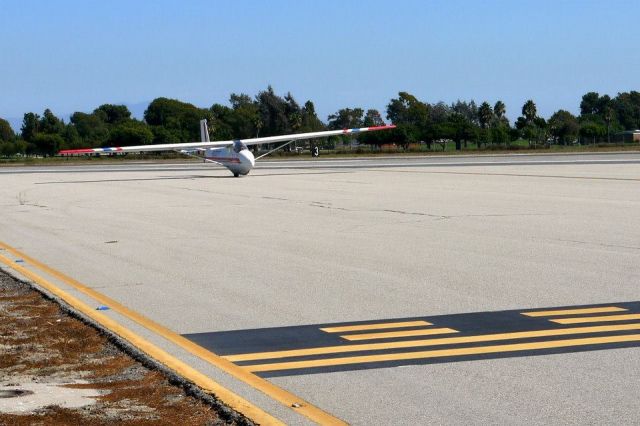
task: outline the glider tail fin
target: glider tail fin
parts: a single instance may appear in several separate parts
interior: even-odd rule
[[[208,127],[207,121],[208,120],[204,119],[200,121],[200,128],[201,142],[210,142],[209,132]]]

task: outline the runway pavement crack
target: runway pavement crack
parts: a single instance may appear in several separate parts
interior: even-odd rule
[[[342,211],[353,212],[358,212],[359,210],[345,208],[343,207],[336,207],[331,205],[331,204],[320,202],[319,202],[314,201],[309,204],[309,206],[314,207],[324,208],[326,209]]]
[[[416,212],[391,209],[366,209],[362,210],[345,208],[346,207],[337,207],[326,203],[318,202],[313,202],[309,204],[312,207],[316,207],[349,212],[389,213],[412,216],[429,217],[438,220],[445,220],[461,218],[478,217],[510,217],[533,216],[549,216],[549,214],[539,213],[526,213],[504,214],[477,214],[455,215],[446,215],[421,212]]]
[[[404,215],[423,216],[430,217],[438,219],[449,219],[453,217],[453,216],[440,215],[421,212],[411,212],[399,210],[385,209],[383,210],[377,210],[379,211],[391,213],[395,213]]]
[[[35,202],[28,201],[26,194],[26,191],[20,191],[16,197],[17,201],[20,206],[25,206],[43,208],[48,208],[48,206],[46,205],[42,205]]]
[[[586,245],[590,245],[611,248],[617,248],[635,250],[640,250],[640,247],[634,246],[629,246],[614,244],[610,244],[595,242],[583,241],[579,240],[563,239],[554,239],[557,241],[574,243]]]
[[[535,216],[552,216],[552,214],[538,213],[514,213],[512,214],[475,214],[461,215],[449,216],[452,218],[475,217],[512,217]]]

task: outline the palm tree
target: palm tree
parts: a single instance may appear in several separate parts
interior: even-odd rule
[[[537,109],[535,103],[531,100],[527,100],[523,106],[522,109],[522,114],[525,118],[526,120],[529,124],[533,122],[537,115]]]
[[[490,124],[494,114],[492,108],[488,102],[483,102],[480,106],[478,112],[478,117],[480,124],[482,128],[486,128]]]
[[[485,101],[480,106],[478,110],[478,119],[485,135],[485,138],[487,138],[488,134],[486,130],[487,126],[492,122],[494,116],[493,111],[489,103]]]
[[[493,108],[493,112],[496,117],[498,120],[502,120],[504,117],[506,113],[506,107],[504,103],[502,101],[498,100],[495,104]]]

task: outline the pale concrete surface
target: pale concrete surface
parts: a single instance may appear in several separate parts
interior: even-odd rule
[[[466,160],[479,164],[429,164],[433,159],[403,159],[354,167],[324,164],[322,169],[292,169],[304,163],[267,163],[242,179],[227,178],[229,172],[200,165],[100,167],[80,173],[76,168],[0,170],[0,239],[180,333],[190,333],[512,309],[525,309],[640,300],[640,165],[636,154],[592,156],[551,156],[522,163],[521,157],[496,157],[499,165],[486,165],[486,158]],[[640,393],[638,348],[568,354],[414,366],[274,378],[270,380],[345,420],[356,424],[459,423],[632,423],[640,417],[637,401]]]
[[[82,389],[65,387],[65,385],[86,384],[86,381],[78,381],[71,383],[42,383],[32,382],[33,378],[28,378],[31,380],[23,382],[16,382],[15,379],[10,380],[11,384],[6,385],[0,382],[0,394],[7,393],[18,390],[30,392],[20,396],[14,397],[0,397],[0,412],[4,413],[17,414],[31,413],[36,410],[52,405],[56,405],[65,408],[77,408],[97,403],[96,398],[105,392],[95,389]]]

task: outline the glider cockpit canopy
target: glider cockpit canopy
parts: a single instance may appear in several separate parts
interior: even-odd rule
[[[240,140],[235,140],[233,143],[233,150],[235,153],[239,153],[240,152],[248,149],[246,144],[244,143]]]

